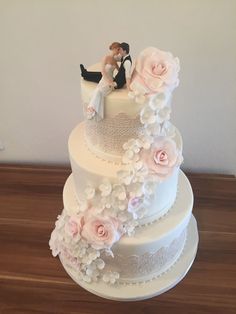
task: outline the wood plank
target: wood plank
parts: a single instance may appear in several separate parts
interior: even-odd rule
[[[223,175],[201,174],[190,174],[186,173],[189,179],[192,186],[195,198],[201,197],[199,198],[203,198],[212,199],[210,198],[232,200],[236,201],[236,180],[235,176],[231,175]]]
[[[214,199],[204,199],[195,197],[194,204],[193,213],[197,219],[198,225],[199,230],[204,231],[228,232],[230,233],[235,232],[236,228],[236,216],[235,218],[236,210],[236,202],[232,200]]]
[[[75,285],[66,285],[39,282],[34,283],[29,281],[21,282],[14,280],[1,280],[0,285],[1,290],[4,301],[1,306],[2,314],[45,313],[45,314],[54,313],[58,314],[71,313],[94,313],[99,314],[110,313],[111,309],[113,314],[128,313],[135,313],[139,314],[148,313],[160,313],[165,314],[174,313],[181,314],[185,313],[226,314],[235,314],[234,296],[228,294],[228,291],[224,288],[218,290],[213,297],[209,292],[209,288],[195,287],[191,284],[179,285],[168,292],[156,298],[144,301],[134,302],[116,302],[109,300],[105,300],[93,295],[81,288]]]
[[[32,166],[0,165],[0,242],[1,246],[0,269],[0,314],[57,313],[105,313],[111,311],[111,305],[113,313],[170,313],[197,313],[232,314],[236,312],[236,213],[235,202],[236,198],[235,177],[229,176],[198,174],[188,175],[192,183],[195,192],[194,213],[198,222],[200,242],[197,257],[191,269],[187,275],[175,288],[156,298],[138,302],[115,302],[100,298],[82,289],[69,278],[58,259],[52,257],[48,245],[48,241],[57,216],[63,207],[62,198],[62,192],[65,181],[70,173],[70,168]]]

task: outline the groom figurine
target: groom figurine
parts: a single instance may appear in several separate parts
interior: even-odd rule
[[[119,89],[123,87],[126,83],[128,89],[129,89],[131,76],[131,72],[132,60],[129,54],[129,44],[124,42],[120,44],[120,53],[121,57],[119,70],[114,79],[115,84],[116,82],[116,86],[115,88]],[[102,73],[100,72],[91,71],[87,71],[81,63],[80,65],[81,71],[81,75],[85,80],[94,82],[98,83],[101,79],[102,77]]]

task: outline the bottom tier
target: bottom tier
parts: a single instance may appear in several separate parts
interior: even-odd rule
[[[132,283],[128,284],[119,282],[112,286],[101,281],[92,283],[87,283],[78,279],[77,273],[60,257],[62,263],[69,276],[78,284],[85,289],[94,294],[107,299],[122,301],[133,301],[147,299],[161,294],[172,288],[180,282],[184,277],[186,275],[192,264],[196,255],[198,243],[198,235],[197,224],[193,215],[187,228],[186,241],[181,254],[172,266],[167,270],[158,275],[151,280],[140,283]]]
[[[51,243],[56,243],[54,253],[59,254],[62,262],[65,268],[76,282],[90,291],[98,294],[101,292],[100,287],[104,286],[107,276],[113,276],[115,273],[116,279],[119,278],[112,289],[123,289],[124,285],[136,285],[138,286],[150,281],[155,280],[171,269],[181,257],[182,253],[186,251],[186,247],[189,247],[189,241],[194,235],[194,242],[191,249],[195,253],[198,241],[196,223],[192,216],[193,196],[191,186],[186,176],[181,172],[176,200],[168,212],[157,220],[145,225],[141,225],[136,228],[134,236],[124,236],[116,243],[112,246],[112,250],[114,257],[107,255],[107,250],[102,250],[99,255],[103,262],[103,266],[95,282],[86,283],[87,279],[87,269],[85,269],[86,275],[83,275],[84,269],[80,262],[80,256],[84,256],[85,252],[78,246],[77,242],[67,234],[68,222],[72,214],[71,210],[75,205],[73,198],[66,198],[68,202],[64,202],[65,208],[56,225],[57,230],[54,232]],[[186,270],[186,265],[191,263],[194,254],[191,254],[192,259],[181,269],[181,273],[178,278],[182,277]],[[88,271],[93,271],[95,264],[92,264]],[[71,194],[71,188],[66,187],[67,192]],[[104,296],[105,297],[114,298],[114,296]],[[93,254],[90,250],[88,254]],[[176,282],[177,278],[171,283]]]

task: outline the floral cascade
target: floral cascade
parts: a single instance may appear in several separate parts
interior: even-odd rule
[[[124,235],[134,235],[135,229],[139,224],[139,220],[145,217],[157,186],[161,182],[168,178],[183,161],[182,153],[173,139],[175,135],[175,127],[169,122],[170,116],[170,100],[173,89],[178,86],[179,59],[173,57],[171,53],[165,52],[153,47],[149,47],[140,53],[136,61],[135,69],[132,78],[130,97],[136,102],[143,105],[140,115],[140,120],[143,126],[142,130],[137,138],[129,139],[123,146],[122,167],[117,173],[117,184],[111,183],[107,178],[98,186],[88,185],[84,192],[85,198],[77,201],[78,206],[69,212],[65,209],[58,218],[49,243],[53,256],[60,254],[61,258],[75,270],[80,279],[86,282],[92,282],[101,279],[105,282],[113,284],[119,277],[118,273],[107,270],[103,257],[107,255],[113,256],[112,247]]]

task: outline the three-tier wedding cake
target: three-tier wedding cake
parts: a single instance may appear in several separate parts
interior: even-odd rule
[[[72,172],[65,184],[63,194],[64,209],[56,222],[50,241],[53,256],[59,255],[61,261],[68,274],[81,286],[99,296],[116,300],[136,300],[148,298],[162,293],[177,284],[184,276],[192,264],[197,250],[198,236],[196,222],[192,214],[193,194],[189,181],[181,170],[183,144],[180,132],[170,121],[172,91],[178,86],[179,60],[170,53],[150,47],[140,53],[136,60],[131,83],[131,91],[124,89],[117,89],[104,98],[104,118],[100,120],[87,118],[74,129],[69,138],[69,150]],[[97,84],[81,79],[82,100],[85,112]]]

